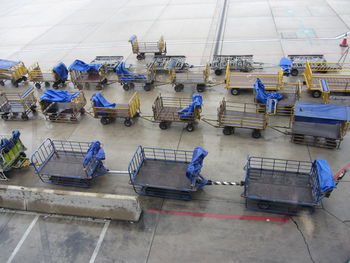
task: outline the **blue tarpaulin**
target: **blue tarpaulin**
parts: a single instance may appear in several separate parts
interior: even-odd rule
[[[80,60],[75,60],[69,67],[69,71],[75,70],[80,71],[86,72],[89,71],[93,71],[97,72],[101,66],[101,64],[88,64]]]
[[[95,108],[96,107],[100,107],[111,108],[115,108],[116,106],[116,104],[115,103],[111,103],[107,101],[101,93],[102,92],[97,92],[99,93],[95,93],[92,97],[91,100],[93,103]]]
[[[274,99],[279,100],[283,98],[283,95],[277,92],[266,92],[264,85],[260,79],[258,77],[254,85],[254,86],[256,93],[256,98],[260,103],[267,104],[267,101],[270,97],[270,99]]]
[[[70,102],[71,100],[79,95],[79,92],[73,93],[72,94],[67,91],[63,90],[48,89],[41,95],[40,99],[45,101],[52,102]]]
[[[187,178],[192,182],[190,183],[195,183],[197,189],[202,187],[206,185],[208,182],[205,178],[200,175],[200,172],[203,165],[203,161],[205,157],[206,157],[208,153],[204,148],[200,147],[196,147],[193,152],[192,159],[187,168],[186,173]]]
[[[327,104],[311,103],[299,101],[295,103],[294,112],[295,120],[298,121],[315,122],[328,123],[332,124],[341,122],[346,121],[350,121],[350,106],[333,105]]]
[[[16,61],[13,61],[0,59],[0,69],[9,69],[14,66],[18,64],[20,62]]]
[[[331,169],[327,161],[323,159],[317,159],[314,161],[314,165],[315,167],[317,172],[320,189],[320,192],[323,193],[333,189],[336,188],[336,183],[334,179],[332,174]]]
[[[120,80],[126,82],[130,82],[134,81],[138,79],[141,80],[145,80],[146,82],[147,78],[144,75],[140,74],[134,74],[128,71],[125,66],[125,62],[120,62],[116,68],[116,70],[115,70]]]
[[[321,81],[322,91],[324,92],[328,92],[329,90],[327,80],[323,79]]]
[[[201,107],[202,103],[202,96],[199,94],[193,94],[192,97],[192,103],[187,107],[178,111],[178,113],[180,117],[180,119],[185,120],[191,118],[193,118],[193,114],[195,110],[196,107]]]
[[[94,141],[92,142],[91,142],[90,146],[87,152],[83,161],[83,166],[86,167],[93,158],[97,159],[97,160],[101,161],[105,159],[105,153],[102,147],[101,148],[101,143],[98,141]]]
[[[282,71],[288,75],[290,74],[292,66],[292,61],[288,58],[285,57],[281,58],[279,65],[281,67]]]
[[[0,140],[0,154],[3,150],[5,153],[9,151],[15,146],[18,141],[20,136],[20,132],[18,130],[14,130],[13,132],[12,130],[12,137],[10,138],[4,138]]]
[[[63,62],[61,62],[57,64],[53,67],[53,71],[59,76],[62,81],[66,81],[68,78],[68,70],[66,66]]]

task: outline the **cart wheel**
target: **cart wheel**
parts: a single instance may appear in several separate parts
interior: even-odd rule
[[[268,202],[262,201],[257,204],[258,208],[263,209],[261,210],[266,210],[270,208],[271,204]]]
[[[223,130],[223,134],[226,135],[230,135],[234,133],[234,127],[225,126]]]
[[[13,82],[13,86],[16,87],[18,87],[19,86],[18,81],[14,81],[16,82]]]
[[[257,139],[261,137],[261,133],[260,130],[255,129],[254,131],[253,129],[252,136],[253,138]]]
[[[101,124],[106,125],[110,123],[110,121],[108,117],[102,117],[100,120]]]
[[[136,56],[137,60],[141,60],[145,59],[145,55],[143,54],[139,54]]]
[[[123,84],[123,89],[126,91],[130,90],[130,88],[129,84]]]
[[[27,77],[25,76],[24,75],[21,79],[21,81],[27,81]]]
[[[105,78],[101,83],[102,85],[106,85],[108,82],[109,81]]]
[[[104,85],[98,84],[96,86],[96,90],[102,90],[103,86]]]
[[[316,90],[312,91],[312,97],[317,98],[321,97],[322,94],[321,93],[319,90]]]
[[[36,113],[37,109],[37,106],[36,105],[32,105],[30,108],[33,113]]]
[[[184,85],[182,84],[177,84],[174,86],[174,90],[177,92],[180,92],[184,89]]]
[[[1,114],[1,118],[4,120],[8,120],[9,116],[6,114],[2,115]]]
[[[82,115],[85,114],[86,110],[85,112],[85,108],[81,108],[80,111],[80,112]]]
[[[189,123],[188,125],[187,123],[186,130],[189,132],[195,131],[193,130],[195,129],[193,124],[192,123]]]
[[[168,123],[166,122],[160,122],[159,124],[159,128],[163,130],[166,130],[168,127]]]
[[[0,82],[1,87],[2,86],[6,85],[5,84],[5,83],[2,79]]]
[[[239,95],[240,94],[240,90],[235,88],[232,88],[231,90],[231,94],[235,96]]]
[[[196,90],[200,93],[205,91],[205,84],[197,84]]]
[[[59,87],[58,83],[53,83],[52,87],[55,89],[58,89]],[[77,88],[81,90],[82,88],[81,84],[80,87],[78,84]]]
[[[24,158],[28,157],[27,156],[25,152],[20,152],[20,157]]]
[[[41,89],[41,84],[39,83],[35,83],[35,86],[37,89]]]
[[[27,114],[26,113],[22,113],[21,117],[23,121],[24,120],[28,120],[29,118]]]
[[[144,87],[144,90],[148,92],[149,91],[152,89],[152,85],[150,83],[146,83]]]
[[[222,75],[222,69],[217,69],[214,71],[215,75],[219,76]]]
[[[45,87],[50,87],[50,83],[48,82],[46,82],[44,83]]]
[[[292,69],[291,71],[291,75],[294,76],[298,76],[299,72],[297,69]]]
[[[131,119],[128,118],[124,120],[124,124],[126,127],[130,127],[132,124],[132,123]]]

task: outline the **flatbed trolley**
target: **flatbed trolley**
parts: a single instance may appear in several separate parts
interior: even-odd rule
[[[91,99],[92,106],[93,112],[93,116],[96,118],[100,118],[101,123],[104,125],[109,124],[117,118],[124,119],[124,125],[129,128],[133,123],[134,119],[139,116],[140,110],[140,103],[139,96],[136,91],[132,96],[127,104],[112,104],[108,106],[110,107],[104,106],[96,106],[96,101],[94,98],[95,94]]]
[[[84,106],[86,105],[86,99],[84,94],[81,90],[66,97],[70,97],[70,100],[51,100],[43,99],[42,95],[39,102],[42,112],[46,119],[55,122],[77,122],[80,118],[85,112]],[[50,89],[46,91],[55,91]],[[60,91],[63,92],[65,91]]]
[[[28,159],[25,154],[26,148],[20,139],[20,135],[19,131],[13,131],[11,135],[0,135],[0,180],[8,180],[5,173],[13,169],[22,168],[30,165]]]
[[[151,53],[155,55],[165,55],[167,52],[166,42],[164,40],[163,36],[161,36],[158,42],[139,42],[136,35],[132,35],[129,40],[130,44],[131,42],[132,50],[133,54],[137,54],[136,59],[141,60],[145,59],[145,55],[148,53]]]
[[[311,62],[316,63],[315,66],[318,65],[319,67],[322,63],[324,66],[327,61],[322,54],[314,54],[304,55],[300,54],[302,55],[288,55],[287,57],[291,60],[292,64],[291,65],[290,74],[293,76],[297,76],[305,71],[307,61]]]
[[[153,60],[150,64],[152,64],[155,71],[158,72],[168,72],[169,68],[173,68],[177,71],[183,71],[187,70],[192,67],[192,66],[187,63],[186,62],[186,56],[178,56],[174,55],[170,56],[166,55],[163,55],[159,56],[155,56]]]
[[[96,56],[94,60],[90,63],[93,64],[100,64],[105,66],[107,72],[110,73],[115,72],[116,67],[118,66],[121,61],[123,61],[124,57],[122,56]]]
[[[292,124],[292,129],[291,133],[292,137],[292,142],[298,144],[303,144],[331,149],[339,148],[341,142],[347,131],[350,121],[350,107],[344,106],[325,104],[309,103],[298,101],[294,107],[294,114]]]
[[[170,69],[169,75],[170,81],[174,86],[174,91],[178,92],[182,91],[184,89],[184,85],[195,85],[198,92],[204,92],[207,85],[209,81],[209,66],[207,63],[202,70],[202,68],[198,68],[186,71],[179,72],[174,68]]]
[[[231,71],[251,72],[252,71],[256,69],[262,69],[263,67],[263,63],[259,62],[254,62],[253,59],[253,55],[214,55],[213,58],[212,62],[210,64],[211,69],[214,70],[215,75],[219,76],[220,75],[227,69],[227,63],[229,63],[229,67]]]
[[[331,93],[328,86],[327,80],[323,79],[324,80],[320,80],[320,84],[322,88],[322,100],[324,104],[328,104],[346,106],[350,106],[350,96],[336,95],[331,95]]]
[[[57,89],[60,85],[64,85],[64,84],[67,80],[68,75],[68,71],[66,67],[62,62],[57,64],[51,71],[47,72],[43,72],[40,67],[38,63],[36,61],[36,63],[29,67],[28,70],[28,81],[33,82],[35,87],[39,89],[42,87],[42,83],[44,83],[46,87],[50,87],[51,83],[53,88]]]
[[[59,140],[52,140],[48,138],[41,144],[31,157],[31,162],[34,167],[36,173],[44,183],[50,183],[60,185],[79,187],[90,187],[92,179],[105,174],[109,170],[104,167],[103,160],[105,155],[99,142],[95,141],[90,143],[86,142],[82,142]]]
[[[318,98],[322,96],[322,89],[321,80],[327,80],[328,87],[330,92],[350,93],[350,74],[315,74],[311,67],[311,63],[306,62],[306,66],[304,74],[305,81],[307,89],[311,93],[314,98]]]
[[[34,94],[34,88],[32,87],[21,93],[14,93],[4,92],[0,93],[0,114],[2,119],[7,120],[11,120],[19,118],[23,120],[28,120],[30,113],[36,113],[36,107],[37,100]]]
[[[27,69],[22,61],[13,61],[0,59],[0,86],[4,86],[6,80],[10,80],[15,87],[18,87],[21,82],[27,81]]]
[[[159,123],[159,129],[165,130],[169,128],[172,122],[187,123],[186,130],[191,133],[195,128],[196,121],[200,119],[200,114],[202,110],[201,102],[193,105],[195,96],[199,96],[198,94],[194,94],[192,99],[190,98],[164,97],[160,95],[156,98],[152,107],[154,121]],[[178,112],[187,108],[192,108],[183,115]]]
[[[223,135],[230,135],[234,133],[236,128],[243,128],[252,130],[252,137],[257,139],[261,137],[261,131],[267,127],[267,114],[258,111],[257,104],[249,103],[239,103],[226,101],[224,97],[219,106],[217,116],[217,128],[223,128]]]
[[[249,157],[245,167],[246,173],[244,184],[244,191],[242,195],[246,201],[246,208],[259,211],[277,213],[294,215],[304,208],[311,209],[312,212],[324,197],[329,197],[333,189],[344,174],[340,177],[333,178],[331,170],[327,162],[321,159],[317,159],[313,162],[257,157]]]
[[[258,77],[264,84],[266,90],[273,90],[277,91],[283,88],[284,83],[283,82],[283,73],[281,69],[276,73],[241,73],[231,72],[229,68],[229,63],[227,66],[225,78],[225,88],[230,89],[231,94],[235,96],[240,94],[240,90],[245,90],[254,89],[254,83]]]
[[[130,178],[130,182],[137,194],[144,195],[185,200],[192,200],[192,193],[196,191],[208,183],[200,174],[200,168],[192,177],[188,177],[188,167],[191,162],[194,151],[189,151],[170,149],[151,148],[139,146],[137,149],[130,162],[128,168]]]

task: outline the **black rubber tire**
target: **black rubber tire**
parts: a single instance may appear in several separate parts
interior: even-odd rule
[[[195,128],[193,124],[194,123],[188,123],[186,127],[186,130],[189,132],[193,132]]]
[[[132,120],[128,118],[124,120],[124,124],[127,128],[128,127],[132,126]]]
[[[108,79],[105,78],[101,83],[102,85],[106,85],[108,83]]]
[[[100,121],[102,125],[106,125],[110,123],[110,121],[108,117],[102,117],[100,120]]]
[[[152,89],[152,84],[148,83],[146,83],[143,88],[146,92],[153,90]]]
[[[214,70],[215,75],[219,76],[222,75],[223,71],[222,69],[215,69],[215,72]]]
[[[261,131],[259,130],[255,130],[257,129],[253,130],[252,135],[252,137],[256,139],[261,138]]]
[[[235,88],[232,88],[231,91],[230,91],[233,96],[236,96],[240,94],[240,90]]]
[[[295,68],[291,70],[291,75],[294,76],[298,76],[299,72],[297,68],[296,70]]]
[[[268,202],[264,201],[259,201],[257,205],[259,209],[264,210],[266,210],[270,208],[271,206],[272,205]]]
[[[27,77],[25,76],[24,75],[21,79],[21,81],[27,81]]]
[[[143,54],[139,54],[136,56],[137,60],[141,60],[145,59],[145,55]]]
[[[18,88],[19,86],[19,84],[16,80],[13,84],[14,87]]]
[[[36,105],[32,105],[30,108],[33,113],[36,113],[37,109],[37,106]]]
[[[226,135],[230,135],[234,133],[234,127],[225,126],[223,130],[223,134]]]
[[[123,84],[123,87],[124,91],[129,91],[130,89],[130,88],[129,84]]]
[[[315,91],[312,91],[312,97],[315,98],[320,98],[322,94],[321,91],[317,90],[313,90]]]
[[[35,83],[35,86],[37,89],[41,89],[41,84],[39,83]]]
[[[50,83],[48,82],[46,82],[44,83],[45,87],[50,87]]]
[[[55,83],[51,86],[55,89],[58,89],[59,87],[60,86],[56,83]],[[79,87],[78,88],[79,90]]]
[[[180,92],[184,89],[184,85],[182,84],[176,84],[174,87],[175,92]]]
[[[160,122],[159,124],[159,128],[163,130],[164,130],[168,129],[168,123],[166,122]]]
[[[1,79],[0,84],[1,86],[5,86],[5,82],[2,80]]]
[[[81,114],[84,115],[86,111],[85,108],[81,108],[80,111]]]
[[[197,84],[196,91],[197,89],[197,92],[201,93],[205,91],[205,84]]]
[[[26,113],[22,113],[21,115],[21,119],[24,120],[29,120],[29,118],[27,114]]]
[[[2,115],[1,114],[1,118],[4,120],[8,120],[9,116],[6,114]]]

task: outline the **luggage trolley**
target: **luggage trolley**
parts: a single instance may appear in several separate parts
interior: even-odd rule
[[[11,120],[19,118],[23,120],[28,120],[30,113],[36,113],[36,108],[37,108],[36,104],[37,100],[34,94],[34,88],[30,88],[21,94],[19,93],[8,93],[4,92],[0,93],[0,114],[2,119],[7,120]]]
[[[202,110],[202,97],[198,94],[193,94],[192,99],[188,98],[166,97],[159,95],[154,102],[152,107],[153,113],[153,117],[155,122],[159,122],[160,129],[165,130],[169,128],[172,122],[187,123],[186,130],[192,132],[195,128],[194,124],[200,119],[200,114]]]
[[[60,185],[80,187],[90,187],[92,179],[105,174],[109,170],[104,167],[103,160],[105,159],[105,155],[100,143],[101,142],[95,141],[90,143],[86,142],[67,141],[46,139],[33,154],[31,157],[31,162],[34,167],[35,171],[44,183],[50,183]]]
[[[153,60],[149,65],[153,65],[154,70],[157,72],[168,72],[169,68],[173,68],[177,71],[183,71],[187,70],[193,66],[186,63],[186,57],[184,56],[170,56],[163,55],[159,56],[155,56]]]
[[[259,62],[254,62],[253,59],[253,55],[214,55],[213,58],[212,62],[210,64],[211,69],[214,70],[215,75],[219,76],[220,75],[227,69],[227,63],[230,63],[229,67],[231,71],[235,71],[248,72],[252,71],[256,69],[262,69],[263,63]]]
[[[335,95],[331,95],[331,93],[328,86],[327,80],[323,79],[319,81],[322,88],[322,100],[324,104],[328,104],[346,106],[350,106],[350,96]]]
[[[288,71],[292,76],[298,76],[299,74],[304,72],[306,68],[306,63],[307,61],[315,63],[314,66],[318,65],[318,66],[322,65],[326,65],[327,60],[323,57],[325,56],[321,54],[311,54],[309,55],[288,55],[287,58],[291,61],[291,65]]]
[[[124,125],[129,128],[133,123],[133,119],[139,116],[140,110],[140,102],[139,97],[137,92],[135,92],[127,104],[120,104],[110,103],[104,99],[101,93],[97,93],[92,96],[91,101],[93,109],[93,116],[96,118],[101,118],[100,120],[103,125],[109,124],[117,118],[121,118],[124,119]]]
[[[133,54],[137,54],[136,59],[141,60],[145,59],[145,54],[149,53],[153,53],[155,55],[165,55],[167,52],[166,43],[164,40],[163,36],[161,36],[159,41],[157,42],[139,42],[136,35],[132,35],[129,40],[130,44],[131,42],[132,50]]]
[[[47,120],[58,122],[76,122],[80,119],[81,115],[85,113],[84,107],[86,104],[86,99],[83,92],[79,91],[71,94],[67,91],[62,90],[58,91],[53,89],[47,89],[44,93],[40,98],[39,102],[42,112]]]
[[[13,131],[11,135],[0,135],[0,180],[8,180],[5,173],[13,169],[22,168],[30,165],[28,159],[25,154],[26,148],[20,139],[20,131]]]
[[[61,62],[59,63],[53,67],[52,71],[48,72],[43,72],[40,67],[38,63],[33,64],[33,65],[28,68],[28,80],[33,83],[36,88],[40,89],[43,82],[45,85],[45,87],[50,87],[50,83],[52,83],[52,87],[56,89],[61,85],[64,85],[68,78],[68,70],[65,65],[65,64]]]
[[[115,72],[116,68],[119,64],[124,58],[123,56],[96,56],[94,60],[90,63],[93,64],[100,64],[104,65],[107,71],[108,72],[110,73]]]
[[[177,71],[174,67],[170,69],[169,78],[170,76],[170,82],[174,85],[174,89],[176,92],[180,92],[184,89],[184,85],[195,85],[198,92],[204,92],[207,84],[208,84],[209,80],[209,66],[210,65],[206,64],[203,70],[197,68],[197,69],[190,70],[183,72],[177,72]]]
[[[15,87],[18,87],[19,83],[24,82],[22,81],[27,81],[27,69],[22,61],[13,61],[0,59],[0,86],[4,86],[6,80],[10,80]]]

